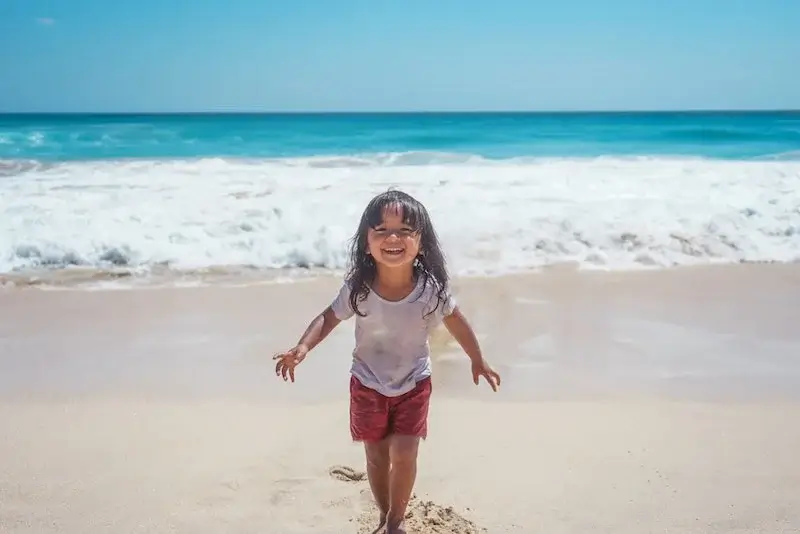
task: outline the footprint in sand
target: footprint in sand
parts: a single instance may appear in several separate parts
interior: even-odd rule
[[[459,514],[450,506],[444,507],[428,500],[419,500],[414,496],[409,503],[406,515],[405,524],[407,531],[417,534],[481,534],[486,532],[485,528],[479,527],[472,521]],[[373,506],[361,514],[356,521],[359,529],[357,534],[376,534],[382,532],[381,528],[375,529],[377,511]]]
[[[457,513],[451,506],[443,507],[431,501],[422,501],[413,499],[409,504],[406,516],[406,525],[408,530],[422,534],[479,534],[487,529],[478,527],[475,523]]]
[[[428,500],[419,500],[414,494],[409,503],[406,515],[406,525],[408,530],[422,534],[478,534],[486,532],[485,528],[478,527],[474,522],[460,515],[450,506],[444,507]],[[361,496],[365,498],[366,509],[357,520],[359,527],[359,534],[372,534],[376,532],[374,523],[377,517],[377,510],[368,491]],[[343,465],[335,465],[329,468],[329,473],[332,477],[345,482],[359,482],[367,480],[366,473]]]
[[[356,470],[348,466],[340,465],[330,467],[328,472],[332,477],[345,482],[358,482],[367,480],[366,472]]]

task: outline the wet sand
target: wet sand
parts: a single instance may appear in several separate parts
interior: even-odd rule
[[[434,336],[435,376],[429,440],[423,445],[411,521],[422,532],[800,532],[800,465],[796,458],[800,443],[800,265],[739,265],[628,273],[580,273],[564,269],[493,279],[457,279],[456,295],[482,341],[486,355],[504,377],[500,394],[470,383],[468,360],[442,331]],[[365,480],[358,480],[363,465],[362,448],[349,440],[347,421],[347,375],[353,323],[344,323],[298,370],[298,383],[287,384],[275,378],[270,354],[293,344],[313,315],[333,298],[339,280],[323,279],[292,284],[112,291],[9,289],[0,292],[0,533],[165,532],[310,533],[367,532],[375,518]],[[352,468],[354,481],[334,469],[337,465]]]

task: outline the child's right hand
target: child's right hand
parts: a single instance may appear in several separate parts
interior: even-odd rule
[[[303,345],[298,345],[287,351],[277,354],[272,358],[277,361],[275,370],[276,372],[276,376],[282,376],[285,382],[287,379],[287,373],[289,378],[293,382],[295,381],[294,372],[294,368],[304,360],[308,352],[308,348]]]

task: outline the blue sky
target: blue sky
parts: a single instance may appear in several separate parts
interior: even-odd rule
[[[800,0],[442,0],[124,0],[0,0],[0,111],[324,111],[381,110],[566,110],[800,108]]]

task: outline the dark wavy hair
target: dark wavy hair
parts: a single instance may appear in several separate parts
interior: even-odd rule
[[[403,222],[420,234],[420,252],[414,262],[414,277],[423,277],[424,287],[431,283],[435,289],[437,300],[436,305],[426,315],[434,312],[445,299],[449,288],[449,277],[446,267],[446,262],[438,238],[427,210],[423,204],[407,193],[395,189],[391,189],[374,197],[367,205],[362,215],[357,231],[351,240],[349,268],[345,278],[350,288],[350,304],[355,313],[361,316],[366,316],[358,310],[358,302],[366,300],[377,273],[375,261],[368,253],[367,236],[370,228],[374,228],[382,224],[384,209],[390,206],[397,206],[403,218]]]

